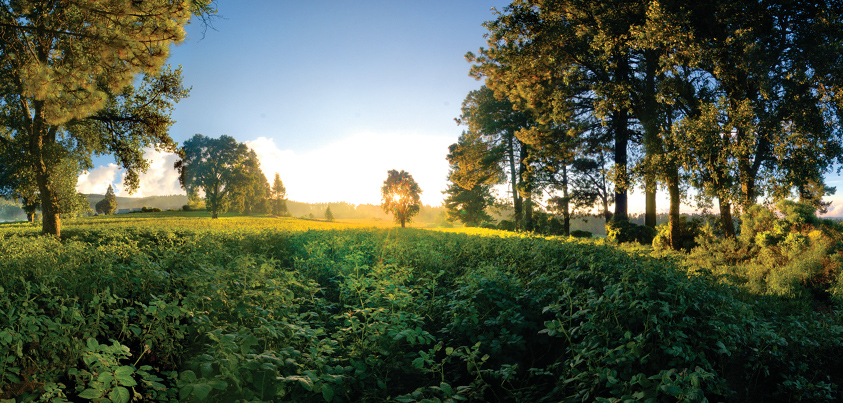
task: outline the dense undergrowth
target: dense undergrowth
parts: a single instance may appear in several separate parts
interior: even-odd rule
[[[833,401],[842,397],[843,327],[834,311],[779,309],[775,301],[748,298],[735,287],[719,284],[714,274],[689,275],[676,261],[626,252],[600,242],[520,237],[481,236],[408,229],[282,230],[245,225],[231,229],[152,225],[68,225],[61,242],[18,227],[0,227],[0,402],[287,401],[516,401],[520,402],[595,401],[723,401],[738,402]]]

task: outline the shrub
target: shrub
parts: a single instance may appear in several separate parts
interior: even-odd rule
[[[498,229],[508,231],[515,231],[515,223],[514,221],[506,220],[502,220],[498,223],[497,227]]]
[[[618,243],[637,242],[644,245],[651,245],[656,234],[655,229],[647,226],[637,225],[627,220],[618,220],[612,219],[606,225],[607,239],[614,242]]]
[[[704,222],[703,220],[695,217],[689,220],[686,216],[680,216],[678,222],[680,228],[677,243],[679,250],[690,252],[693,248],[697,246],[697,237],[701,235]],[[671,248],[670,243],[670,228],[669,221],[656,226],[656,234],[652,243],[655,250],[666,250]]]
[[[590,231],[580,230],[574,230],[569,234],[573,237],[578,238],[590,238],[592,237],[592,233]]]

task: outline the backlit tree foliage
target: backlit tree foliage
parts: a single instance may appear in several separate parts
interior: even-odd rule
[[[411,175],[404,171],[390,170],[381,190],[382,194],[382,207],[385,212],[393,215],[396,223],[400,223],[402,227],[420,212],[421,205],[420,198],[422,191]]]
[[[194,14],[207,15],[211,10],[210,0],[89,1],[83,0],[0,1],[0,124],[10,129],[9,135],[0,136],[2,146],[12,148],[14,152],[4,154],[2,163],[31,171],[43,212],[43,232],[59,236],[61,225],[57,176],[57,167],[65,158],[81,158],[81,167],[88,168],[92,154],[112,154],[127,172],[126,186],[130,190],[137,188],[137,172],[145,170],[148,164],[142,159],[143,147],[155,146],[172,151],[176,146],[167,133],[171,104],[185,95],[178,73],[162,70],[172,45],[184,41],[184,28]],[[139,74],[146,77],[139,91],[127,90]]]

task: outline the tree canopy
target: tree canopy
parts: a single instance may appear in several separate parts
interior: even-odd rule
[[[833,191],[822,178],[843,160],[843,132],[839,121],[843,111],[843,66],[838,56],[843,52],[843,3],[827,0],[796,2],[786,0],[721,2],[705,0],[689,3],[681,0],[584,2],[577,0],[516,0],[485,25],[489,31],[489,47],[467,57],[474,63],[471,74],[484,81],[498,99],[510,100],[513,110],[528,112],[537,123],[536,139],[515,135],[541,154],[566,135],[581,139],[589,146],[569,148],[574,158],[556,162],[563,165],[586,160],[597,161],[589,150],[612,150],[613,167],[609,172],[614,195],[582,193],[581,204],[588,205],[597,195],[601,204],[613,200],[615,219],[625,219],[627,191],[638,185],[645,189],[648,217],[655,212],[654,195],[657,184],[669,190],[671,234],[680,234],[679,205],[687,196],[686,188],[696,188],[698,207],[707,208],[717,199],[723,232],[734,237],[733,210],[745,211],[761,198],[775,200],[794,196],[821,208],[821,197]]]
[[[180,181],[184,189],[190,194],[204,193],[205,205],[214,218],[230,209],[232,205],[243,213],[247,205],[250,209],[261,202],[255,199],[245,200],[250,197],[257,198],[261,197],[265,200],[267,184],[258,162],[256,154],[244,144],[238,142],[231,136],[224,135],[216,139],[197,134],[185,142],[181,152],[183,157],[174,166],[180,173]]]
[[[172,44],[184,41],[184,27],[194,15],[207,15],[213,12],[210,0],[172,0],[91,2],[82,0],[55,0],[34,2],[0,2],[0,124],[9,130],[0,139],[4,151],[0,163],[26,175],[25,186],[35,184],[43,213],[43,232],[60,236],[61,221],[59,185],[56,178],[58,166],[66,159],[75,159],[83,169],[90,168],[92,154],[111,154],[127,172],[125,184],[130,191],[137,187],[137,173],[148,168],[142,157],[143,148],[153,146],[173,151],[176,145],[166,133],[172,122],[168,115],[173,103],[186,95],[178,71],[162,70]],[[131,85],[139,74],[145,77],[137,91]]]
[[[420,198],[422,191],[411,175],[404,171],[390,170],[381,190],[382,194],[382,207],[385,212],[389,214],[393,214],[395,222],[400,223],[402,227],[420,212],[421,205]]]
[[[117,209],[117,200],[112,186],[109,185],[105,194],[104,198],[95,205],[97,214],[103,214],[107,215],[114,214]]]

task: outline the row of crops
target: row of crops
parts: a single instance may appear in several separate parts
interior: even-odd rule
[[[0,226],[0,402],[148,402],[203,401],[293,402],[584,401],[832,401],[840,398],[843,381],[843,331],[839,317],[827,313],[779,311],[774,304],[751,300],[703,275],[691,275],[668,259],[658,260],[593,241],[471,235],[411,229],[342,229],[280,230],[272,219],[187,220],[178,221],[100,222],[65,227],[62,241],[37,235],[35,228]]]

